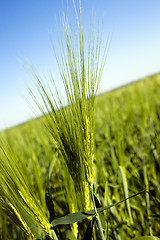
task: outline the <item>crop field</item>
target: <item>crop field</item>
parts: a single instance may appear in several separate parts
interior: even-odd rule
[[[97,96],[97,92],[105,64],[111,39],[110,35],[106,38],[105,43],[102,41],[103,35],[98,21],[94,19],[87,28],[83,27],[81,1],[79,1],[78,12],[74,1],[72,19],[68,8],[68,15],[63,14],[63,32],[57,28],[57,42],[54,38],[52,42],[54,54],[58,67],[63,90],[58,88],[58,80],[54,80],[54,76],[50,76],[50,80],[42,77],[29,65],[29,71],[33,80],[33,88],[28,86],[30,96],[41,113],[41,117],[7,130],[0,132],[0,239],[5,240],[87,240],[158,240],[160,236],[160,121],[160,74],[150,76],[128,85],[101,95]],[[64,95],[60,90],[64,91]]]
[[[0,239],[4,240],[43,239],[113,239],[117,240],[132,239],[152,240],[160,238],[160,74],[156,74],[110,92],[97,96],[95,100],[94,121],[95,129],[93,137],[94,155],[92,161],[92,173],[89,172],[89,162],[84,161],[84,166],[79,171],[73,163],[78,157],[79,152],[78,145],[71,149],[67,144],[70,140],[63,143],[70,158],[67,163],[63,154],[63,148],[60,152],[46,125],[46,117],[38,118],[16,127],[1,132],[0,136],[3,141],[1,145],[0,158]],[[100,207],[106,207],[105,211],[100,211]],[[67,215],[72,213],[77,213],[77,215]],[[88,172],[84,175],[85,167]]]

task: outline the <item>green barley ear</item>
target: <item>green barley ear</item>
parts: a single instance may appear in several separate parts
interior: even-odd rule
[[[6,151],[3,147],[0,147],[0,183],[1,181],[0,190],[0,209],[13,220],[13,221],[30,239],[40,239],[47,235],[52,236],[50,228],[50,224],[45,214],[45,212],[39,204],[33,192],[30,181],[29,177],[29,173],[23,163],[17,160],[15,156],[13,156]]]
[[[72,178],[74,182],[75,191],[77,196],[78,205],[79,209],[89,210],[92,204],[90,192],[90,185],[94,180],[93,164],[94,154],[94,108],[95,98],[106,58],[108,47],[107,43],[102,55],[101,50],[102,32],[99,32],[99,27],[95,33],[91,22],[88,40],[85,36],[82,22],[81,1],[79,1],[79,12],[75,11],[74,20],[72,21],[64,15],[64,20],[63,24],[64,28],[64,36],[57,31],[59,47],[53,42],[53,48],[57,61],[66,96],[66,101],[61,95],[55,85],[53,79],[51,79],[51,83],[54,89],[48,83],[45,85],[35,72],[32,71],[39,94],[39,98],[35,96],[31,90],[30,91],[35,101],[42,113],[45,117],[48,125],[49,130],[53,137],[54,142],[60,151]],[[76,9],[74,1],[73,0],[74,9]]]

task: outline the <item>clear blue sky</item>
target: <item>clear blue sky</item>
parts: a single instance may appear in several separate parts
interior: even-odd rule
[[[57,73],[57,67],[51,44],[50,35],[50,31],[52,31],[52,36],[56,41],[56,27],[55,18],[61,26],[61,20],[62,12],[66,10],[67,0],[1,0],[0,3],[0,130],[17,124],[33,117],[34,115],[26,103],[23,97],[24,96],[31,100],[25,86],[25,82],[31,85],[31,78],[24,66],[26,61],[28,61],[33,64],[41,75],[47,75],[50,71],[53,74],[55,81],[59,81]],[[84,24],[88,24],[92,9],[97,18],[102,16],[104,23],[104,42],[109,32],[113,33],[111,44],[101,83],[99,92],[103,92],[135,80],[147,75],[160,72],[160,0],[111,0],[82,0],[82,8],[84,16]],[[68,0],[70,9],[72,4],[72,0]]]

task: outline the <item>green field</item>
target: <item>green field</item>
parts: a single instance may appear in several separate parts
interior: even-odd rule
[[[118,202],[128,197],[145,190],[146,191],[99,214],[104,234],[106,239],[131,239],[140,236],[155,236],[160,237],[160,129],[160,74],[156,74],[115,90],[103,94],[96,97],[95,108],[95,137],[94,176],[96,207],[107,206]],[[39,118],[0,133],[5,151],[0,153],[1,165],[6,161],[6,151],[9,159],[8,164],[14,172],[15,178],[19,176],[18,170],[23,175],[24,184],[35,200],[30,198],[28,202],[24,200],[24,204],[32,204],[32,199],[35,205],[40,205],[41,210],[46,218],[56,219],[72,212],[85,211],[85,209],[78,209],[78,202],[83,202],[83,197],[79,196],[77,199],[75,184],[69,173],[69,171],[52,139],[52,138],[46,127],[44,118]],[[10,200],[4,200],[4,192],[0,186],[0,239],[4,240],[15,239],[31,239],[31,234],[27,236],[27,229],[29,232],[34,224],[34,218],[31,211],[27,213],[32,217],[32,222],[27,223],[28,215],[25,220],[26,225],[22,226],[19,219],[15,219],[15,208],[9,204],[9,201],[16,203],[14,192],[17,186],[13,186],[13,192],[9,192],[11,196]],[[88,225],[93,222],[91,215],[89,218],[72,225],[59,225],[54,229],[60,239],[74,239],[78,231],[77,239],[83,239]],[[94,239],[101,239],[96,223],[93,232]],[[6,167],[0,166],[0,180],[2,174]],[[24,191],[25,196],[21,194],[21,198],[26,199],[28,193]],[[15,181],[8,178],[2,181]],[[35,211],[35,215],[39,213],[38,207]],[[46,204],[45,192],[49,203]],[[145,240],[157,238],[141,238]],[[5,206],[10,206],[6,212]],[[86,210],[93,210],[93,205],[92,207]],[[36,228],[40,231],[37,223]],[[71,233],[74,232],[75,236]]]

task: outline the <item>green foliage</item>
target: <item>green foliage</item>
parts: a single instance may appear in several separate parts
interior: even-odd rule
[[[3,211],[13,220],[15,224],[21,228],[25,233],[28,236],[32,239],[35,238],[41,238],[43,235],[42,229],[47,234],[51,236],[49,223],[47,218],[43,211],[43,210],[37,201],[31,187],[30,179],[28,178],[29,174],[23,163],[17,160],[15,156],[9,157],[3,147],[1,147],[0,170],[0,180],[1,184],[0,191],[0,206]]]
[[[2,140],[10,146],[0,144],[0,235],[1,239],[67,239],[119,239],[158,239],[152,235],[160,236],[159,219],[160,177],[159,173],[160,169],[160,104],[159,100],[160,90],[160,74],[155,75],[95,98],[104,66],[108,44],[101,56],[101,43],[102,35],[97,28],[97,35],[90,29],[89,40],[85,39],[81,11],[81,4],[79,0],[79,14],[75,16],[73,23],[64,16],[64,37],[57,30],[60,52],[57,52],[54,41],[53,46],[66,96],[62,97],[53,80],[49,83],[43,83],[42,79],[33,70],[32,72],[39,95],[30,91],[35,101],[44,117],[1,133]],[[95,187],[93,191],[93,182]]]
[[[97,163],[99,168],[97,172],[100,186],[105,186],[103,195],[105,198],[106,203],[111,204],[114,200],[118,201],[128,191],[129,194],[143,187],[150,191],[150,195],[146,192],[146,198],[140,196],[139,198],[130,200],[130,208],[133,220],[133,224],[130,225],[129,216],[127,213],[128,208],[121,206],[115,211],[110,210],[114,217],[113,223],[118,231],[114,233],[117,237],[127,238],[123,231],[127,230],[129,235],[129,228],[132,227],[132,237],[138,230],[141,236],[142,235],[154,234],[155,230],[158,236],[159,234],[159,229],[157,220],[149,217],[156,211],[151,192],[155,198],[159,199],[159,177],[158,170],[160,166],[159,163],[159,149],[158,145],[160,129],[159,126],[159,94],[160,74],[149,77],[140,81],[121,88],[97,98],[97,119],[99,126],[96,132]],[[122,165],[125,170],[125,178],[122,178],[121,167]],[[123,223],[121,228],[118,227],[120,223]],[[109,186],[105,185],[105,178]],[[125,222],[129,226],[125,228]],[[106,102],[105,108],[103,102]],[[136,221],[136,216],[138,217]]]
[[[95,34],[92,29],[89,30],[90,34],[89,39],[85,39],[82,21],[81,8],[81,3],[79,3],[79,14],[75,15],[74,24],[70,23],[70,18],[66,19],[64,15],[64,36],[57,33],[60,46],[56,47],[53,41],[53,46],[66,96],[66,102],[55,85],[54,80],[51,78],[51,83],[46,85],[34,70],[32,72],[37,90],[39,95],[37,96],[30,90],[32,96],[39,108],[41,112],[46,118],[46,125],[53,138],[54,143],[60,152],[64,160],[74,184],[76,200],[73,204],[78,206],[78,210],[82,209],[87,210],[91,208],[92,204],[90,193],[90,186],[94,179],[93,165],[94,153],[94,109],[95,99],[106,57],[108,44],[104,50],[101,61],[101,44],[102,34]],[[58,53],[57,49],[60,49]]]
[[[51,227],[54,227],[58,225],[69,224],[71,224],[76,222],[81,221],[89,217],[96,215],[101,212],[105,210],[109,209],[118,205],[123,202],[144,192],[144,191],[141,192],[136,194],[132,196],[111,205],[99,208],[96,208],[96,209],[84,212],[72,213],[60,218],[58,218],[52,221],[51,225],[53,226]]]
[[[160,115],[159,101],[160,87],[160,75],[155,75],[109,93],[98,96],[95,103],[95,147],[96,153],[94,162],[95,176],[95,193],[100,202],[101,206],[106,206],[114,204],[125,198],[124,183],[120,169],[120,165],[125,168],[125,174],[127,182],[128,196],[147,188],[151,194],[144,193],[130,199],[130,208],[133,220],[133,225],[130,222],[127,205],[122,203],[105,211],[104,216],[106,222],[106,226],[104,232],[106,239],[128,239],[143,235],[149,236],[151,228],[154,236],[160,236],[159,224],[160,206],[159,208],[160,190],[159,162],[160,150],[159,144],[160,138],[160,127],[159,123]],[[74,186],[66,167],[53,144],[52,138],[46,129],[41,127],[46,121],[42,118],[8,130],[1,133],[1,135],[9,145],[12,150],[14,157],[9,154],[9,162],[14,170],[16,165],[19,173],[15,173],[14,181],[20,173],[26,181],[21,181],[21,185],[29,183],[29,190],[27,190],[27,197],[29,191],[34,196],[36,204],[42,208],[47,217],[48,224],[49,222],[49,214],[43,201],[49,180],[49,187],[52,201],[54,205],[56,219],[66,215],[71,212],[69,208],[71,198],[74,192],[69,190]],[[19,219],[10,220],[2,209],[1,204],[0,217],[1,215],[0,228],[1,239],[16,239],[16,235],[21,239],[26,239],[21,230],[15,226]],[[84,226],[80,220],[77,230],[82,240],[91,220],[90,218],[86,224],[84,219]],[[66,233],[67,225],[62,225],[61,227],[57,226],[56,234],[60,230],[62,235],[61,239],[66,239],[65,232],[71,239],[75,239],[69,229]],[[94,223],[93,235],[95,239],[100,235]],[[8,164],[1,151],[1,163]],[[18,192],[18,202],[24,201]],[[9,201],[14,205],[13,198]],[[5,173],[1,170],[1,177]],[[37,173],[34,167],[37,166]],[[9,214],[9,209],[7,204],[7,209]],[[39,177],[38,184],[36,179]],[[118,137],[118,130],[120,133]],[[33,221],[33,214],[31,218]]]

